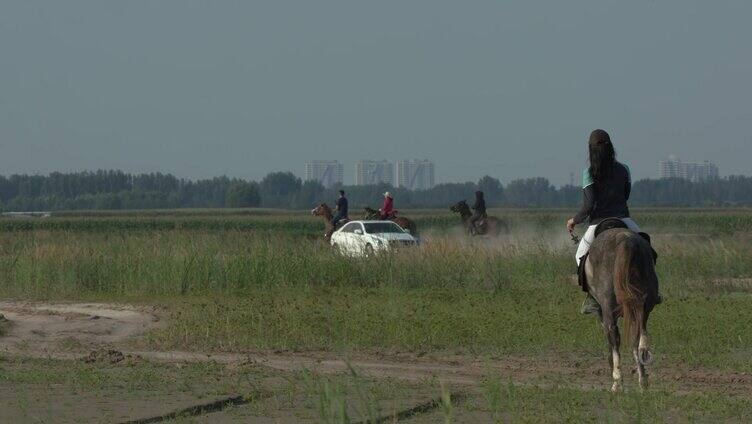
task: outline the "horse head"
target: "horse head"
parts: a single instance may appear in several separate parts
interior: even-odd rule
[[[469,207],[466,201],[467,200],[461,200],[455,204],[450,207],[450,211],[454,213],[459,213],[461,214],[469,210]]]
[[[315,208],[311,210],[311,215],[316,216],[330,216],[332,212],[329,206],[325,203],[321,203]]]

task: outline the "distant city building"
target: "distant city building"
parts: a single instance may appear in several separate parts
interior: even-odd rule
[[[325,187],[330,188],[338,184],[343,184],[343,165],[335,160],[312,160],[305,163],[305,181],[318,181]]]
[[[432,188],[435,180],[434,169],[434,162],[427,160],[421,160],[414,159],[410,160],[400,160],[397,164],[397,182],[399,187],[403,187],[412,190],[426,190]]]
[[[356,164],[355,184],[359,186],[368,185],[385,184],[394,185],[394,164],[385,160],[380,161],[366,160],[359,160]]]
[[[667,160],[659,162],[659,174],[660,178],[678,178],[696,182],[711,180],[719,178],[719,168],[714,164],[708,161],[700,162],[686,162],[679,160],[674,156],[670,156]]]

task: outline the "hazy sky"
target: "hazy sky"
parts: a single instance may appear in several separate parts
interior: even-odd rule
[[[621,159],[631,165],[636,178],[657,176],[657,161],[672,153],[683,159],[716,161],[723,174],[749,174],[752,161],[752,3],[748,0],[586,0],[557,1],[355,0],[119,1],[1,0],[0,5],[0,174],[115,168],[130,171],[165,171],[192,178],[226,175],[257,179],[274,170],[290,170],[301,176],[305,159],[337,159],[345,163],[346,182],[352,183],[356,159],[433,158],[439,181],[474,180],[486,173],[506,181],[517,177],[546,176],[558,186],[585,163],[585,141],[591,129],[601,127],[610,131]]]

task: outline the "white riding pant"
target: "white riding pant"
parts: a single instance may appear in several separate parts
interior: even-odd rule
[[[594,240],[595,236],[595,230],[598,225],[592,225],[588,227],[579,244],[576,255],[576,260],[578,267],[580,263],[580,260],[584,255],[588,253],[590,246]],[[622,218],[622,220],[627,226],[631,230],[635,232],[641,232],[641,231],[637,224],[630,218]]]

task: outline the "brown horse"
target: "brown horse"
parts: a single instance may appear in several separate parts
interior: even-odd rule
[[[648,345],[647,321],[653,308],[659,301],[658,292],[658,284],[652,247],[643,237],[627,229],[617,228],[605,231],[596,237],[590,248],[585,267],[590,294],[598,301],[601,308],[601,322],[610,350],[609,363],[611,367],[613,380],[612,391],[621,389],[622,381],[619,351],[621,342],[617,320],[619,316],[623,317],[625,334],[632,349],[632,353],[637,366],[640,387],[644,389],[649,382],[645,367],[653,360]]]
[[[327,242],[329,242],[333,233],[341,226],[349,220],[345,219],[341,220],[337,223],[337,227],[334,227],[331,222],[333,218],[333,211],[326,203],[322,203],[312,210],[311,213],[314,216],[319,216],[323,218],[325,222],[325,234],[324,236]]]
[[[490,216],[476,222],[475,227],[475,231],[468,231],[471,236],[482,235],[498,236],[502,233],[508,233],[509,229],[505,222],[495,217]],[[450,211],[459,214],[464,228],[467,229],[467,222],[473,216],[470,208],[466,201],[463,200],[450,207]]]
[[[415,222],[407,218],[396,215],[388,219],[407,231],[413,236],[417,236],[417,228]],[[364,208],[365,213],[364,215],[364,219],[369,220],[380,220],[380,213],[379,211],[369,207]]]

